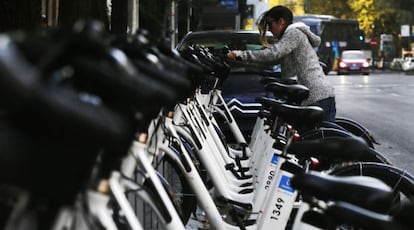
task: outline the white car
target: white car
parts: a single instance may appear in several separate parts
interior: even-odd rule
[[[414,71],[414,58],[410,57],[407,57],[409,58],[405,58],[402,62],[401,65],[401,69],[404,71]]]

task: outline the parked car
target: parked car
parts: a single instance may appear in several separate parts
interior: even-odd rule
[[[360,50],[344,50],[338,60],[338,65],[337,74],[340,75],[353,73],[357,73],[367,75],[369,75],[369,64],[367,59],[365,56],[364,52]]]
[[[223,96],[227,104],[246,138],[250,135],[257,117],[257,113],[260,109],[261,105],[255,101],[256,98],[265,95],[265,91],[263,86],[260,82],[261,77],[259,73],[265,71],[280,73],[280,66],[276,65],[252,63],[228,60],[231,67],[230,75],[223,84],[222,91]],[[176,48],[180,52],[193,45],[202,45],[208,48],[210,52],[223,56],[229,50],[259,50],[265,47],[259,42],[259,35],[258,31],[235,30],[215,30],[213,31],[205,31],[191,32],[184,36],[178,44]],[[268,42],[273,43],[273,36],[269,31],[268,36]],[[327,66],[322,63],[321,64],[327,74]],[[227,132],[225,125],[223,128],[225,133]]]
[[[401,69],[406,72],[413,71],[414,71],[414,58],[410,57],[406,57],[402,62],[401,65]]]
[[[391,70],[400,71],[402,70],[402,64],[404,61],[404,59],[402,58],[394,58],[390,64],[390,68]]]

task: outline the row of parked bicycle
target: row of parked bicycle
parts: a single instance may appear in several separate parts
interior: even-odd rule
[[[155,44],[148,41],[145,31],[123,38],[106,37],[99,22],[78,22],[72,31],[55,30],[0,34],[0,98],[1,112],[0,127],[0,226],[4,229],[135,229],[380,229],[410,229],[413,223],[414,195],[414,177],[404,170],[394,166],[380,153],[374,149],[374,141],[358,123],[341,117],[336,123],[321,122],[323,115],[321,108],[313,106],[301,106],[300,102],[308,96],[308,90],[291,79],[281,79],[262,72],[262,82],[269,96],[256,99],[262,106],[249,141],[245,139],[222,97],[220,88],[231,70],[225,60],[212,54],[205,47],[193,46],[179,53],[159,43]],[[231,130],[236,143],[227,143],[217,120],[224,120]]]

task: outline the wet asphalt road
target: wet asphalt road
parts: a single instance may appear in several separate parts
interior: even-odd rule
[[[388,71],[374,71],[369,76],[357,75],[342,75],[338,76],[332,71],[328,76],[335,87],[337,108],[337,116],[347,117],[359,122],[368,129],[380,145],[375,145],[375,148],[381,152],[393,162],[395,166],[405,169],[414,176],[414,75],[403,73]]]

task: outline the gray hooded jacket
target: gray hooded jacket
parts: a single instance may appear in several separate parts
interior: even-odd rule
[[[321,41],[319,37],[310,31],[309,27],[302,22],[290,24],[286,29],[280,40],[276,41],[271,47],[262,50],[250,51],[236,51],[236,55],[240,57],[244,60],[281,64],[282,77],[291,77],[296,76],[299,84],[306,86],[309,90],[309,97],[301,104],[306,105],[313,104],[318,101],[330,97],[334,97],[334,89],[326,77],[319,63],[319,59],[313,47],[319,46]]]

